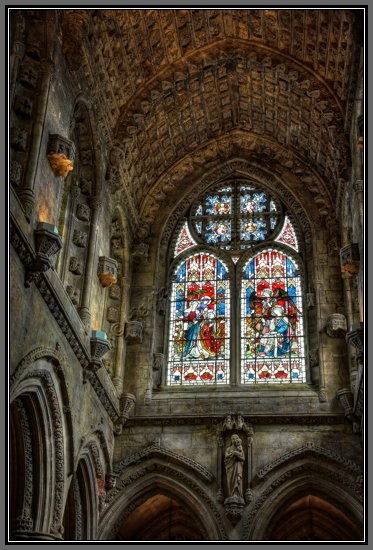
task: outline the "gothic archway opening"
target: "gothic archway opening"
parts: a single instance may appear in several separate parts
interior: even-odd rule
[[[205,540],[199,527],[199,523],[196,519],[194,513],[184,504],[172,497],[161,494],[155,494],[139,505],[123,523],[117,533],[115,540],[128,541],[174,541],[181,540],[190,541]]]
[[[331,503],[320,497],[310,494],[300,497],[281,510],[275,520],[273,527],[269,533],[268,540],[279,541],[342,541],[361,540],[361,533],[358,527],[344,512]]]

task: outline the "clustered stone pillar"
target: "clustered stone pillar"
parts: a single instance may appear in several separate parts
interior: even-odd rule
[[[90,203],[92,214],[91,223],[89,233],[86,267],[83,286],[81,305],[79,309],[79,314],[87,329],[90,325],[91,318],[90,307],[90,291],[93,274],[93,269],[95,261],[96,243],[97,224],[102,205],[101,200],[97,197],[92,197]]]
[[[30,141],[31,143],[26,172],[23,184],[17,192],[27,218],[30,220],[34,206],[34,185],[38,163],[44,125],[45,115],[47,108],[51,81],[53,76],[54,67],[51,61],[43,60],[41,67],[41,82],[38,102],[34,122],[32,136]]]

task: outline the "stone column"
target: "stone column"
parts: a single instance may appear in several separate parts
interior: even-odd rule
[[[34,206],[34,185],[39,158],[45,119],[54,67],[52,61],[44,60],[41,64],[41,82],[39,90],[37,107],[34,119],[32,134],[31,139],[31,143],[25,175],[21,188],[16,190],[24,210],[27,219],[30,220]]]
[[[90,302],[91,286],[93,278],[93,270],[95,259],[96,247],[97,225],[102,205],[101,200],[97,197],[91,197],[90,204],[92,214],[88,240],[88,245],[86,263],[82,294],[81,305],[79,309],[79,314],[87,329],[90,325],[91,318],[90,307]]]
[[[126,350],[126,345],[124,337],[124,329],[126,320],[128,317],[128,309],[129,297],[130,281],[128,277],[122,277],[121,282],[121,287],[122,291],[121,295],[120,316],[119,326],[121,327],[121,337],[118,337],[117,344],[117,351],[115,359],[113,383],[119,395],[121,395],[123,390],[123,385]]]

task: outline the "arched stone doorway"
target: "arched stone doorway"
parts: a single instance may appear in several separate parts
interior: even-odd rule
[[[142,541],[175,541],[180,540],[191,541],[204,540],[204,537],[200,530],[199,523],[194,514],[186,505],[174,498],[163,494],[155,494],[136,508],[120,527],[115,540]]]
[[[310,494],[299,498],[283,508],[279,513],[269,534],[269,539],[275,541],[290,541],[294,540],[301,541],[348,541],[361,539],[361,534],[355,523],[341,510],[334,505],[324,499],[314,495]]]

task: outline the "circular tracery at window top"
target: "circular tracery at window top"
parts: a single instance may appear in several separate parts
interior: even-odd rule
[[[283,215],[280,202],[271,194],[255,183],[241,180],[233,180],[225,183],[208,192],[194,204],[191,210],[190,226],[195,235],[208,244],[216,246],[224,250],[237,251],[249,248],[255,243],[274,238],[280,230]]]

